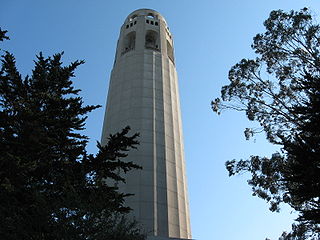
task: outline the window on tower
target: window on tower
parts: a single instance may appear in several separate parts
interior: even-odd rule
[[[174,64],[174,55],[173,48],[169,41],[167,39],[167,54],[169,58]]]
[[[147,17],[152,19],[157,17],[152,13],[149,13],[147,16]]]
[[[138,16],[139,15],[134,15],[130,17],[129,20],[130,21],[135,20]]]
[[[146,33],[145,40],[145,48],[149,49],[158,50],[159,50],[159,40],[158,33],[154,31],[150,30],[149,29]]]
[[[123,54],[134,49],[135,47],[136,36],[136,32],[134,31],[133,31],[129,33],[125,36],[123,43],[123,47],[122,54]]]

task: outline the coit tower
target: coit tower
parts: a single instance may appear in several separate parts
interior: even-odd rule
[[[132,213],[137,221],[142,224],[148,235],[148,239],[191,239],[189,212],[182,129],[177,76],[175,61],[172,35],[165,20],[158,12],[148,9],[141,9],[135,11],[128,16],[121,28],[117,46],[114,64],[111,74],[102,137],[102,144],[106,144],[109,134],[118,132],[129,124],[133,132],[140,132],[138,151],[131,150],[127,159],[140,165],[144,169],[125,173],[126,183],[118,185],[122,192],[135,194],[126,200],[126,204],[133,209]]]

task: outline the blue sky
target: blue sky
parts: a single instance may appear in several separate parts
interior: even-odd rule
[[[291,209],[285,208],[280,214],[269,212],[268,206],[264,201],[252,196],[250,188],[246,183],[247,175],[229,178],[223,163],[227,160],[245,158],[256,154],[268,156],[277,149],[265,141],[263,134],[250,141],[245,141],[243,133],[244,128],[252,125],[241,112],[225,112],[219,117],[210,110],[210,101],[219,95],[221,87],[228,83],[227,75],[229,68],[243,58],[249,58],[254,56],[250,47],[254,34],[264,31],[262,22],[267,18],[270,11],[275,9],[298,10],[305,6],[309,7],[319,21],[320,0],[270,0],[266,1],[248,0],[226,0],[222,1],[204,0],[164,0],[160,1],[148,0],[125,1],[121,0],[54,0],[0,0],[0,26],[8,30],[11,40],[3,43],[1,48],[8,50],[16,55],[17,65],[22,74],[30,74],[36,54],[42,51],[45,57],[64,50],[64,60],[66,64],[77,59],[83,59],[87,62],[76,71],[75,85],[82,90],[82,95],[86,104],[100,104],[104,106],[90,115],[87,124],[86,134],[90,137],[89,152],[96,153],[95,142],[100,139],[106,95],[120,27],[128,14],[139,8],[151,8],[161,13],[166,19],[174,38],[176,64],[178,72],[183,123],[193,238],[200,240],[216,239],[221,240],[264,240],[266,236],[274,240],[284,230],[290,230],[291,222],[295,216]]]

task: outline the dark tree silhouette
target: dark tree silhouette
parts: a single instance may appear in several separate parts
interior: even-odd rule
[[[1,27],[0,30],[0,41],[2,41],[6,39],[8,40],[10,38],[6,35],[7,31],[5,30],[1,30]]]
[[[245,112],[250,121],[259,121],[261,128],[253,129],[247,128],[244,133],[247,139],[259,132],[264,131],[269,142],[281,146],[281,153],[274,153],[271,158],[252,156],[247,160],[238,161],[234,160],[225,162],[230,176],[245,171],[251,173],[251,178],[248,182],[255,195],[269,202],[271,211],[279,211],[279,203],[287,203],[299,213],[298,223],[293,225],[293,232],[282,234],[281,239],[320,239],[320,51],[320,25],[313,20],[309,10],[305,8],[299,11],[292,11],[288,13],[281,10],[272,11],[269,17],[264,23],[267,32],[255,36],[252,47],[258,57],[252,60],[244,59],[230,69],[229,76],[230,84],[222,88],[221,98],[216,98],[211,104],[213,110],[219,114],[223,109],[232,109]]]
[[[63,66],[61,60],[62,54],[57,54],[52,57],[45,58],[40,52],[31,75],[23,78],[16,68],[15,59],[8,51],[3,54],[0,76],[0,239],[112,239],[146,239],[134,221],[128,220],[125,215],[130,209],[124,205],[124,200],[128,195],[119,192],[117,188],[106,184],[107,180],[124,181],[119,172],[126,172],[140,167],[132,162],[124,161],[128,151],[137,147],[137,134],[128,137],[129,127],[114,135],[110,135],[109,140],[106,146],[101,146],[98,142],[98,151],[97,155],[87,154],[86,149],[88,137],[80,133],[84,128],[87,114],[100,106],[85,106],[82,99],[79,95],[80,89],[74,89],[72,79],[76,69],[84,61],[76,61],[67,66]],[[4,31],[0,31],[0,40],[7,38]]]

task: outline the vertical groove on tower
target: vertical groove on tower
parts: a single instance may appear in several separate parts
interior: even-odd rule
[[[154,144],[153,149],[153,159],[154,169],[153,176],[154,186],[153,190],[154,198],[154,204],[153,208],[155,218],[153,223],[154,229],[154,235],[157,236],[158,234],[158,209],[157,205],[158,203],[157,198],[158,200],[157,193],[157,170],[158,172],[157,163],[157,147],[156,147],[158,143],[156,139],[156,122],[155,124],[156,118],[156,113],[155,102],[156,104],[155,95],[155,90],[156,72],[155,65],[156,64],[152,64],[153,68],[152,74],[152,78],[153,102],[153,140]],[[155,63],[155,56],[156,55],[152,54],[153,60],[152,58],[153,63]]]

